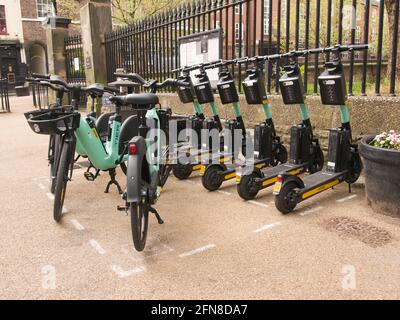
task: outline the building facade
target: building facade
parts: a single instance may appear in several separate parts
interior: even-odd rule
[[[6,78],[10,84],[19,85],[23,83],[27,70],[37,73],[48,73],[48,62],[45,24],[48,16],[54,15],[54,8],[51,0],[0,0],[0,76],[2,79]],[[79,32],[79,21],[75,20],[71,26],[70,33],[75,34]]]

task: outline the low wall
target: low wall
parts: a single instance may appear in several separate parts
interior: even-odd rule
[[[350,97],[348,103],[350,111],[351,122],[353,133],[355,139],[368,134],[374,134],[392,129],[400,131],[400,97],[382,97],[368,96],[366,97]],[[339,108],[321,105],[319,96],[308,96],[306,102],[309,107],[311,119],[315,135],[319,137],[325,150],[327,149],[327,145],[328,129],[340,125],[340,119]],[[300,110],[298,106],[294,105],[284,105],[280,95],[270,95],[269,100],[272,110],[273,118],[279,135],[283,136],[284,142],[288,144],[289,138],[289,130],[292,125],[300,121]],[[259,122],[263,120],[263,112],[261,106],[247,105],[244,95],[240,95],[240,102],[241,109],[246,126],[250,128]],[[171,94],[165,93],[160,95],[160,101],[162,105],[171,107],[174,114],[185,115],[193,114],[193,109],[191,104],[182,104],[176,94]],[[216,95],[216,99],[221,119],[234,118],[232,107],[229,105],[223,106]],[[207,116],[211,115],[210,108],[205,105],[204,110]]]

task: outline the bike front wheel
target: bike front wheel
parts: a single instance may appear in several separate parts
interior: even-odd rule
[[[70,145],[67,143],[63,146],[59,160],[58,168],[56,178],[54,196],[54,201],[53,216],[55,221],[58,222],[61,220],[63,212],[63,207],[66,191],[68,179],[68,173],[70,165],[71,157]]]
[[[144,248],[146,243],[148,227],[149,209],[149,203],[130,203],[131,227],[132,235],[134,246],[137,251],[142,251]]]

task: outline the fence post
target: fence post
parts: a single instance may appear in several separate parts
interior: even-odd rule
[[[66,65],[64,40],[68,35],[68,27],[71,21],[70,19],[56,16],[47,18],[44,23],[46,32],[47,45],[48,65],[48,69],[50,74],[55,74],[60,76],[66,80]],[[54,101],[55,97],[54,93],[51,89],[49,92],[49,101]]]
[[[107,83],[107,73],[106,58],[104,40],[104,33],[112,31],[111,6],[111,0],[86,0],[81,3],[80,13],[80,17],[82,33],[82,40],[85,63],[86,84],[89,85],[97,82],[105,84]],[[99,100],[96,104],[96,110],[98,114],[100,112],[101,104]]]

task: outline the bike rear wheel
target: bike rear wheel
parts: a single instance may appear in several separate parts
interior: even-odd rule
[[[149,209],[149,204],[141,202],[139,203],[131,203],[130,205],[131,225],[132,237],[135,249],[138,251],[142,251],[144,248],[146,243],[148,227]]]
[[[54,196],[54,201],[53,216],[55,221],[58,222],[61,220],[63,212],[63,207],[66,191],[68,179],[68,174],[70,166],[71,156],[70,143],[64,143],[59,160],[58,168],[56,178]]]

